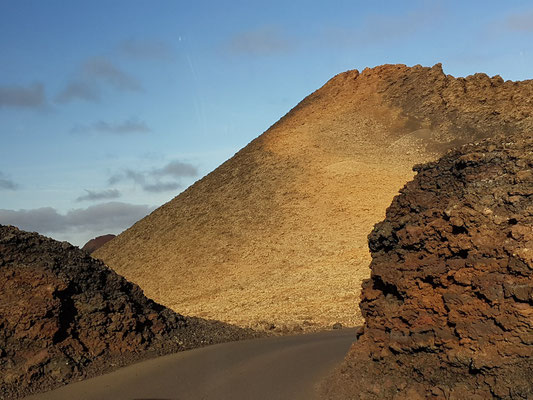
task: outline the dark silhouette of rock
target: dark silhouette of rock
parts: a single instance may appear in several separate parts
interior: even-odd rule
[[[66,242],[59,242],[34,233],[21,231],[14,227],[0,225],[0,398],[14,398],[35,391],[42,391],[64,383],[97,374],[148,357],[183,350],[208,344],[254,336],[251,332],[216,322],[184,317],[146,298],[138,286],[129,282],[84,251]]]
[[[87,242],[82,248],[84,250],[91,254],[112,239],[117,236],[113,234],[107,234],[105,235],[99,236],[92,239]]]
[[[364,327],[341,368],[324,386],[327,399],[533,399],[533,132],[525,135],[484,141],[450,152],[439,161],[416,167],[417,177],[406,185],[387,211],[386,219],[377,225],[368,238],[372,255],[371,278],[363,283],[361,310],[365,320]]]

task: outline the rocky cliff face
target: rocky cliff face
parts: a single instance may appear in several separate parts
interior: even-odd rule
[[[210,174],[93,253],[127,278],[140,285],[148,296],[177,311],[243,325],[315,328],[332,326],[336,321],[352,327],[363,321],[355,311],[361,281],[369,276],[370,257],[366,237],[375,224],[383,219],[385,210],[401,187],[413,177],[412,165],[434,159],[450,148],[496,134],[510,135],[533,127],[533,81],[513,82],[480,74],[460,79],[444,74],[440,65],[429,68],[418,66],[387,65],[361,71],[350,71],[340,74],[309,96],[267,131]]]
[[[437,162],[417,166],[417,178],[407,184],[387,211],[386,219],[377,225],[368,238],[372,255],[371,278],[363,283],[361,310],[365,320],[364,329],[350,351],[343,366],[326,386],[327,397],[333,399],[489,399],[533,399],[533,132],[521,137],[484,141],[449,153]]]
[[[99,236],[92,239],[87,242],[81,249],[86,251],[90,254],[97,250],[98,249],[106,243],[113,239],[113,238],[117,236],[113,234],[107,234],[105,235]]]
[[[13,398],[34,391],[42,391],[67,382],[99,373],[147,357],[218,342],[252,336],[249,332],[223,324],[184,317],[146,298],[139,287],[125,280],[99,261],[92,258],[84,251],[65,242],[58,242],[34,233],[23,232],[13,226],[0,226],[0,398]]]

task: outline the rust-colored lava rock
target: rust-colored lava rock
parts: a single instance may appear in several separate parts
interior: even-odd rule
[[[105,235],[99,236],[92,239],[87,242],[82,248],[82,249],[86,251],[90,254],[97,250],[102,246],[117,236],[113,234],[107,234]]]
[[[415,167],[418,173],[414,180],[407,184],[391,205],[384,221],[376,225],[369,237],[369,243],[372,254],[371,278],[363,283],[361,308],[365,324],[343,365],[325,385],[326,397],[333,399],[490,399],[533,399],[533,134],[472,144],[448,153],[437,162]]]
[[[250,332],[217,322],[184,317],[146,298],[140,288],[115,273],[99,260],[94,259],[86,252],[66,242],[59,242],[34,233],[25,232],[11,226],[0,226],[0,398],[16,398],[32,392],[46,390],[65,383],[101,373],[112,368],[155,355],[173,352],[212,343],[250,337]]]

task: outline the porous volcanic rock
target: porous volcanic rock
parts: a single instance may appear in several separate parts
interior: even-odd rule
[[[363,329],[341,368],[324,386],[328,399],[533,399],[533,133],[520,137],[483,141],[449,153],[437,162],[416,167],[417,177],[407,184],[387,211],[386,219],[377,225],[368,238],[372,255],[371,278],[363,283],[361,310],[365,320]]]
[[[298,325],[305,329],[327,328],[338,322],[346,326],[360,325],[363,319],[353,309],[359,297],[360,282],[369,277],[370,256],[366,238],[376,222],[381,221],[394,196],[413,176],[412,165],[434,160],[450,148],[500,133],[506,135],[533,129],[533,81],[513,82],[479,73],[462,79],[445,74],[438,63],[434,67],[387,65],[339,74],[305,99],[264,133],[215,170],[96,251],[94,255],[128,279],[140,285],[149,297],[177,311],[246,326],[287,326],[289,331]]]
[[[174,352],[207,344],[254,336],[251,332],[216,322],[184,317],[146,298],[140,288],[121,277],[86,252],[66,242],[59,242],[34,233],[20,231],[14,226],[0,226],[0,398],[14,398],[36,391],[42,391],[68,382],[104,372],[113,368],[155,355]]]
[[[82,250],[84,250],[91,254],[112,239],[117,236],[113,234],[105,234],[107,235],[102,235],[94,238],[88,241],[82,248]]]

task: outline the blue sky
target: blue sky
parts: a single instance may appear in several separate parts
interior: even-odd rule
[[[480,72],[513,80],[531,79],[533,62],[533,4],[529,1],[227,1],[78,1],[0,0],[0,223],[9,223],[79,245],[99,234],[118,233],[156,207],[173,198],[193,182],[205,175],[265,130],[305,97],[339,72],[390,63],[433,65],[441,61],[445,72],[458,77]]]

